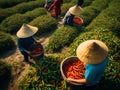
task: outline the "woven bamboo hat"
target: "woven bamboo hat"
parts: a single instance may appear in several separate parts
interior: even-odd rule
[[[79,15],[83,10],[80,6],[76,5],[72,7],[69,9],[69,12],[74,15]]]
[[[38,28],[27,24],[23,24],[22,26],[17,33],[17,36],[21,38],[26,38],[31,36],[35,34],[38,30]]]
[[[77,56],[82,62],[90,64],[98,64],[104,61],[108,54],[108,47],[102,42],[98,40],[88,40],[82,43],[77,47],[76,54]]]

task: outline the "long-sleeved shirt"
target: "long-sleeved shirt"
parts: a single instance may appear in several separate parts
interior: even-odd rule
[[[29,50],[30,46],[35,42],[34,38],[31,36],[32,37],[24,38],[18,38],[18,47],[21,52],[25,50]]]
[[[68,25],[72,26],[73,25],[73,21],[74,15],[73,15],[68,11],[70,10],[68,10],[63,19],[63,23],[66,25]]]
[[[50,7],[49,9],[50,11],[53,7],[55,9],[55,13],[59,15],[60,15],[61,11],[61,3],[64,1],[60,0],[54,0],[54,2]]]

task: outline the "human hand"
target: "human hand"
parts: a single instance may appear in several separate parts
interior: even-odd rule
[[[67,82],[73,82],[73,79],[71,78],[65,78],[64,80]]]
[[[27,52],[30,56],[31,52],[30,51]]]
[[[51,9],[48,9],[48,13],[50,10]]]
[[[24,50],[26,53],[30,55],[32,53],[30,51],[26,50]]]

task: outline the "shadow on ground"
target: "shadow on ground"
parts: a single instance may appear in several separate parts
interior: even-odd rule
[[[17,47],[14,48],[14,49],[7,51],[9,52],[4,52],[4,53],[0,55],[0,58],[4,58],[8,57],[12,55],[16,52]]]
[[[10,78],[5,78],[1,80],[0,81],[0,90],[8,90],[8,88],[11,78],[9,77]]]

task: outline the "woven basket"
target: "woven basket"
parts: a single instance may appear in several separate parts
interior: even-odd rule
[[[75,62],[75,60],[78,61],[79,60],[77,56],[71,56],[67,58],[66,58],[61,62],[60,67],[61,74],[64,80],[66,79],[66,77],[64,73],[63,68],[67,63],[69,63],[74,60]],[[67,82],[73,85],[83,85],[81,84],[80,84],[72,82]]]
[[[73,21],[75,25],[77,25],[81,26],[83,23],[83,19],[79,17],[74,17]]]
[[[52,17],[55,17],[56,16],[54,8],[50,13]]]
[[[38,57],[42,57],[44,55],[44,51],[43,47],[40,42],[39,42],[32,44],[30,47],[31,57],[35,58]],[[32,53],[32,52],[34,48],[40,48],[41,49],[40,53],[36,54]]]

